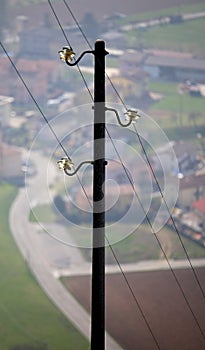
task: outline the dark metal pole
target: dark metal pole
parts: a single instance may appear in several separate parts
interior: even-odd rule
[[[105,195],[104,191],[105,173],[105,168],[106,164],[105,157],[105,57],[107,53],[105,49],[105,43],[101,40],[97,40],[95,44],[95,49],[94,53],[95,59],[94,88],[94,157],[93,190],[93,237],[92,260],[92,292],[91,315],[91,350],[105,350]]]

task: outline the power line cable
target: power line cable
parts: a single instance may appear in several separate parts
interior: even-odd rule
[[[158,181],[156,181],[157,179],[146,152],[140,137],[138,133],[138,138],[141,146],[144,153],[149,166],[154,177],[161,196],[164,203],[166,207],[167,211],[170,216],[172,222],[180,242],[185,253],[186,257],[193,272],[198,285],[202,293],[203,297],[205,297],[205,294],[202,287],[196,272],[191,261],[181,237],[177,228],[173,217],[170,211],[166,200],[163,194],[160,186]],[[89,47],[90,48],[92,48],[90,43],[80,25],[72,10],[71,9],[66,0],[63,0],[64,3],[76,24],[79,30],[83,36]],[[125,103],[114,85],[107,73],[105,72],[106,75],[112,87],[123,105],[126,110],[128,110],[128,109]],[[112,143],[113,139],[109,136]],[[125,168],[121,162],[122,165],[125,171]],[[136,130],[136,126],[134,125],[135,130]],[[108,133],[107,127],[106,129],[107,133]],[[126,174],[127,176],[127,171]]]
[[[70,47],[72,47],[68,38],[65,32],[65,31],[62,26],[55,10],[50,0],[48,0],[49,5],[51,9],[62,32],[67,43]],[[86,88],[92,100],[93,100],[93,97],[88,85],[83,74],[81,69],[80,68],[79,64],[76,65],[83,81]],[[75,62],[75,58],[74,56],[74,60]]]
[[[66,150],[61,142],[58,137],[56,133],[50,124],[47,118],[40,107],[37,101],[31,92],[28,86],[17,68],[15,64],[9,55],[6,49],[1,41],[0,40],[0,44],[5,54],[9,60],[16,73],[27,91],[27,92],[33,101],[36,107],[42,116],[44,120],[48,126],[50,130],[54,136],[57,142],[60,146],[67,157],[70,159],[70,158],[68,155]]]
[[[48,126],[50,130],[54,136],[58,144],[61,148],[66,156],[70,159],[68,153],[62,143],[59,139],[56,133],[49,122],[47,118],[40,107],[37,101],[31,92],[29,88],[15,64],[9,55],[6,49],[1,41],[0,40],[0,44],[5,54],[9,60],[16,73],[24,86],[26,88],[27,92],[31,98],[35,105],[38,110],[42,116],[44,120]],[[89,202],[89,198],[82,183],[78,174],[76,174],[78,180],[86,198]]]
[[[136,296],[124,271],[120,263],[114,250],[107,237],[106,236],[106,240],[111,251],[118,265],[120,271],[124,279],[131,294],[142,316],[144,321],[150,332],[158,349],[160,350],[161,348],[157,339],[153,332],[151,327],[141,306]]]
[[[133,127],[136,134],[141,147],[145,156],[153,177],[156,183],[158,189],[160,193],[162,199],[165,205],[167,211],[170,217],[172,223],[179,239],[187,259],[194,274],[195,278],[203,296],[204,298],[205,296],[205,294],[200,282],[197,274],[194,268],[190,258],[188,254],[180,234],[176,225],[172,214],[170,210],[158,180],[151,163],[149,158],[142,141],[140,136],[137,130],[137,128],[135,124],[133,124]]]
[[[86,35],[82,29],[78,21],[73,12],[68,4],[66,0],[63,0],[63,1],[65,5],[72,17],[78,28],[88,45],[91,50],[92,48],[92,46],[89,41]],[[126,110],[128,110],[122,98],[118,92],[112,81],[106,72],[105,70],[105,74],[111,85],[119,99]],[[49,1],[51,0],[47,0]]]
[[[134,129],[137,135],[140,145],[145,156],[149,167],[150,167],[153,176],[155,180],[161,196],[164,203],[166,207],[168,213],[170,217],[180,242],[185,254],[191,268],[194,274],[195,278],[203,296],[205,298],[205,294],[202,287],[196,272],[194,268],[190,258],[184,244],[179,232],[176,226],[172,213],[171,213],[166,200],[161,189],[159,182],[156,176],[150,161],[139,134],[137,131],[136,127],[133,123]],[[68,4],[66,0],[63,0],[64,3],[69,12],[77,26],[82,35],[90,48],[92,49],[92,47],[90,43],[80,25],[71,8]],[[106,75],[112,86],[118,97],[126,110],[128,110],[128,109],[125,103],[112,82],[109,76],[106,73]],[[115,149],[116,152],[117,150],[113,142],[112,137],[110,136],[108,131],[106,127],[106,130],[111,141]],[[127,178],[128,177],[128,173],[121,159],[121,164],[124,169],[126,173]],[[119,153],[118,156],[119,158]]]
[[[128,179],[131,185],[139,203],[142,210],[143,211],[147,221],[152,233],[157,241],[158,244],[163,254],[168,265],[177,285],[180,290],[185,301],[195,321],[198,328],[199,328],[200,332],[204,339],[205,339],[205,335],[194,312],[190,304],[188,299],[185,294],[183,289],[177,276],[173,268],[172,267],[170,262],[162,245],[153,228],[153,226],[145,210],[141,200],[137,192],[130,176],[125,166],[122,161],[121,157],[116,147],[113,142],[115,150],[120,161],[122,165]],[[111,134],[108,134],[110,139],[111,138]]]
[[[0,42],[2,48],[16,72],[18,76],[22,82],[28,93],[32,99],[36,106],[39,111],[48,125],[51,131],[55,137],[58,143],[61,147],[65,153],[68,157],[67,152],[58,138],[55,132],[48,121],[45,115],[38,104],[24,80],[14,63],[11,59],[2,43]],[[132,291],[133,297],[134,295],[133,291],[127,280],[123,272],[124,278],[126,279],[129,289]],[[86,194],[86,192],[81,182],[80,182],[86,196],[88,200],[89,200]],[[118,260],[118,264],[122,272],[122,270],[121,266]],[[112,138],[111,139],[113,142]],[[115,257],[116,259],[116,254]]]
[[[158,349],[160,350],[160,347],[158,342],[152,330],[140,305],[128,280],[125,274],[117,257],[106,235],[105,234],[105,238],[108,244],[109,248],[110,248],[115,259],[122,274],[130,292],[145,322],[151,334]],[[69,46],[71,47],[69,40],[68,40],[64,30],[63,30],[62,26],[54,9],[50,1],[51,0],[47,0],[53,12],[58,23]],[[83,186],[82,182],[80,182],[82,188],[88,200],[88,202],[91,208],[93,208],[92,204],[88,196],[84,187]],[[91,49],[91,46],[88,41],[82,30],[80,30],[88,44]],[[94,101],[92,94],[91,95],[90,90],[88,91],[91,97],[92,101]],[[115,146],[111,137],[110,138],[110,139],[113,144],[113,146]],[[106,127],[106,130],[109,136],[109,132]],[[72,17],[76,20],[73,14],[72,12]],[[68,6],[66,2],[64,0],[64,3]],[[86,86],[87,88],[87,83]]]
[[[193,316],[200,331],[204,338],[205,340],[205,336],[201,327],[198,321],[184,292],[171,265],[161,244],[156,234],[153,229],[151,222],[148,217],[146,212],[145,211],[140,199],[134,187],[126,168],[123,163],[118,151],[108,130],[107,131],[107,127],[106,130],[111,141],[120,160],[121,164],[123,167],[125,171],[129,181],[133,188],[140,204],[145,214],[148,223],[156,238],[160,248],[162,251],[168,264],[173,275],[174,276],[177,283],[187,304]],[[88,41],[79,24],[72,12],[70,8],[65,0],[63,0],[69,10],[79,29],[80,30],[89,46],[90,47],[89,41]],[[124,107],[128,110],[124,102],[118,92],[116,88],[115,89],[115,90],[118,96],[123,103]],[[197,277],[197,284],[201,284],[200,283]],[[192,270],[193,270],[193,266],[191,265]],[[162,198],[164,201],[164,196]],[[203,291],[201,287],[200,289]],[[190,263],[190,258],[189,261]]]

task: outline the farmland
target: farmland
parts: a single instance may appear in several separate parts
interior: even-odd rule
[[[121,274],[106,276],[106,320],[107,328],[111,335],[127,350],[136,350],[136,348],[143,350],[151,350],[158,349],[151,333],[152,332],[161,349],[166,350],[180,349],[193,350],[201,350],[204,345],[204,339],[197,326],[170,270],[166,271],[142,272],[125,274],[134,292],[136,300],[134,300]],[[193,276],[191,269],[174,271],[194,312],[201,327],[204,328],[205,320],[204,303],[204,299]],[[89,277],[74,277],[64,280],[64,283],[73,294],[84,306],[88,311],[90,308],[90,297],[89,293],[91,281]],[[204,268],[197,269],[197,274],[201,282],[204,290],[205,286],[205,279]],[[147,326],[145,320],[149,323],[150,329]]]

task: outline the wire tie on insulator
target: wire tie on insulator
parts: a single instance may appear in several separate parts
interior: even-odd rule
[[[67,46],[64,46],[62,50],[58,51],[61,60],[66,61],[70,63],[73,59],[75,55],[75,53],[71,47]]]
[[[72,170],[72,169],[74,165],[74,163],[67,157],[63,157],[57,162],[60,170],[68,171]]]
[[[124,113],[126,116],[126,120],[131,121],[129,122],[135,123],[140,117],[139,112],[136,110],[129,109]]]

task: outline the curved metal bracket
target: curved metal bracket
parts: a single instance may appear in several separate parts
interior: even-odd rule
[[[78,64],[78,63],[82,58],[85,54],[90,53],[94,54],[94,51],[88,50],[83,52],[78,59],[73,62],[75,63],[71,63],[72,60],[74,59],[75,53],[71,47],[70,46],[66,46],[62,48],[63,49],[57,52],[61,55],[60,56],[61,60],[65,61],[67,65],[72,66],[74,66]]]
[[[64,169],[63,169],[66,175],[71,176],[75,175],[81,167],[85,164],[93,164],[93,161],[85,161],[81,163],[80,163],[76,169],[72,172],[69,172],[69,169],[65,167]]]
[[[67,59],[65,60],[66,64],[70,66],[74,66],[78,64],[81,59],[82,59],[85,54],[90,54],[90,53],[94,54],[94,51],[88,50],[90,51],[84,51],[74,63],[70,63]]]
[[[132,121],[131,117],[130,119],[127,124],[126,122],[125,124],[121,122],[120,117],[117,111],[118,110],[114,110],[116,109],[106,107],[105,109],[106,111],[110,111],[114,112],[117,118],[119,124],[123,127],[127,127],[131,125]]]

